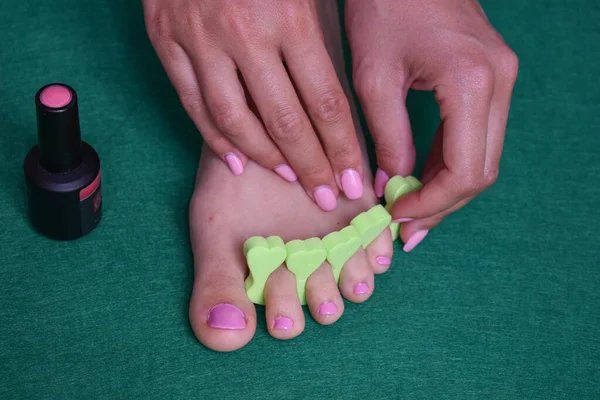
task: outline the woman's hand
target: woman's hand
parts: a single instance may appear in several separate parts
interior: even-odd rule
[[[378,196],[383,195],[383,187],[389,176],[410,174],[414,168],[415,152],[405,100],[409,88],[434,91],[440,107],[442,123],[439,128],[422,176],[425,185],[421,191],[402,197],[393,208],[393,219],[402,221],[401,236],[405,244],[405,251],[409,251],[424,238],[428,231],[448,215],[462,207],[496,180],[502,151],[511,97],[518,70],[518,59],[490,24],[478,2],[473,0],[347,0],[345,13],[346,23],[352,54],[354,83],[374,138],[379,169],[376,175],[375,188]]]
[[[187,112],[200,131],[207,145],[228,164],[233,174],[240,175],[249,158],[274,171],[288,181],[299,180],[307,192],[321,208],[327,211],[335,208],[340,187],[349,199],[362,197],[363,162],[348,103],[326,49],[313,0],[264,0],[258,1],[210,0],[144,0],[145,20],[150,39]]]

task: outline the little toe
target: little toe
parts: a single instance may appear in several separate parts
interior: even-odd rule
[[[367,253],[361,249],[354,254],[345,264],[340,276],[339,289],[343,296],[350,301],[357,303],[365,302],[370,297],[373,292],[374,286],[374,278],[373,269],[370,264],[368,258]]]
[[[224,275],[222,270],[217,274],[218,269],[212,268],[206,266],[196,267],[196,276],[190,306],[190,320],[193,331],[202,344],[213,350],[223,352],[234,351],[246,345],[253,338],[256,328],[256,312],[254,304],[247,297],[244,285],[244,276],[235,268],[230,270],[231,274]]]
[[[389,268],[391,264],[393,253],[393,243],[390,228],[388,227],[374,240],[369,245],[366,249],[366,255],[374,273],[379,274],[386,272]]]
[[[294,274],[286,268],[280,267],[270,275],[265,286],[266,321],[269,333],[275,338],[284,340],[293,338],[301,334],[304,328],[305,324],[304,314],[298,296],[296,286],[296,280]]]
[[[306,290],[306,297],[308,306],[312,316],[319,323],[325,325],[331,324],[337,321],[344,311],[344,304],[336,283],[332,270],[329,264],[325,262],[307,279]]]

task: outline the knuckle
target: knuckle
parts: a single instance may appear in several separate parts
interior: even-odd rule
[[[491,94],[493,91],[495,80],[494,70],[491,65],[484,56],[478,54],[476,55],[471,54],[459,57],[460,72],[457,75],[458,85],[466,89],[465,91],[480,94]]]
[[[307,181],[313,182],[317,185],[329,181],[330,171],[326,164],[314,163],[306,163],[298,168],[295,168],[298,175]]]
[[[485,176],[483,172],[479,173],[480,172],[471,171],[462,175],[461,180],[461,194],[465,197],[472,196],[476,195],[485,189]]]
[[[483,182],[485,188],[488,188],[492,186],[497,180],[499,175],[499,171],[498,168],[494,168],[489,170],[484,173]]]
[[[344,166],[351,167],[355,167],[358,162],[359,158],[357,152],[351,145],[346,142],[339,145],[335,148],[329,152],[331,159],[336,163]]]
[[[308,23],[307,12],[303,7],[299,7],[299,3],[295,1],[281,1],[279,4],[279,12],[288,28],[297,32],[306,32],[309,26]]]
[[[334,124],[338,123],[346,117],[349,113],[349,107],[345,98],[342,94],[333,90],[328,90],[319,97],[316,105],[314,118],[321,122],[329,124]]]
[[[355,63],[352,71],[354,88],[359,97],[363,102],[376,101],[384,97],[386,93],[395,92],[402,88],[402,84],[406,78],[405,69],[401,66],[397,66],[392,70],[388,70],[384,67],[375,65],[371,60],[376,58],[367,56]]]
[[[499,75],[502,77],[504,82],[512,87],[515,83],[517,79],[519,68],[519,62],[518,57],[514,51],[507,46],[504,46],[500,48],[498,56],[499,71]]]
[[[353,79],[356,91],[359,96],[366,101],[380,97],[381,93],[383,93],[385,83],[381,74],[378,74],[372,64],[363,62],[356,67],[353,73],[354,78]]]
[[[155,45],[159,43],[171,40],[173,36],[173,29],[169,13],[163,10],[157,10],[149,13],[149,14],[146,18],[146,28],[147,34],[151,42]]]
[[[220,23],[222,28],[232,36],[239,39],[244,39],[249,37],[249,32],[252,21],[249,14],[245,12],[245,8],[235,7],[227,7],[220,15]]]
[[[401,160],[402,158],[400,153],[392,147],[382,143],[375,143],[375,150],[377,158],[380,163],[385,160],[391,162],[389,163],[397,162],[397,160]]]
[[[235,136],[239,133],[243,118],[242,114],[236,106],[230,103],[217,103],[211,107],[211,113],[216,127],[223,133],[229,136]]]
[[[202,103],[201,99],[199,95],[196,91],[192,90],[187,90],[183,89],[185,90],[181,90],[179,95],[182,105],[188,114],[191,116],[197,115],[202,109]]]
[[[301,139],[304,126],[304,123],[302,118],[298,112],[288,109],[280,109],[273,114],[270,131],[274,138],[276,140],[289,143],[298,143]]]

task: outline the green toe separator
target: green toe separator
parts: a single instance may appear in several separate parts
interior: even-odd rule
[[[391,216],[381,204],[373,207],[369,210],[358,215],[350,222],[351,226],[355,227],[361,238],[361,242],[364,249],[387,228],[391,221]]]
[[[333,232],[324,237],[322,241],[327,251],[327,261],[331,266],[336,282],[339,282],[339,278],[342,270],[346,262],[358,251],[362,244],[360,235],[358,231],[354,226],[351,225],[339,231]]]
[[[386,203],[386,209],[390,214],[394,203],[402,196],[421,189],[423,185],[418,179],[412,176],[403,177],[401,176],[393,176],[387,183],[385,189],[384,196]],[[389,226],[391,230],[393,240],[397,239],[399,235],[400,223],[391,222]]]
[[[249,270],[249,275],[245,282],[246,293],[251,301],[255,304],[264,305],[264,288],[267,280],[271,273],[275,271],[279,266],[283,264],[286,258],[286,248],[282,239],[276,236],[271,236],[266,238],[256,236],[248,239],[244,244],[243,249],[247,262]]]
[[[296,276],[297,292],[301,305],[306,305],[306,294],[305,289],[307,280],[314,271],[326,260],[327,252],[321,239],[315,237],[304,240],[293,240],[285,244],[287,255],[286,262],[287,268]]]

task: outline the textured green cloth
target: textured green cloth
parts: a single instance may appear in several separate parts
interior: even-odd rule
[[[600,156],[600,5],[596,0],[488,1],[483,4],[491,20],[520,57],[521,69],[513,100],[500,177],[495,186],[434,230],[412,254],[397,254],[390,272],[377,278],[376,294],[364,305],[348,305],[343,318],[333,326],[321,327],[308,318],[306,331],[296,340],[281,342],[266,333],[263,308],[255,339],[241,351],[225,355],[209,351],[197,342],[189,326],[187,311],[193,276],[187,224],[187,205],[191,193],[201,140],[183,110],[146,38],[140,1],[43,1],[1,0],[0,13],[0,399],[158,399],[179,398],[376,399],[391,398],[462,399],[600,399],[600,265],[599,258]],[[79,92],[82,134],[99,152],[103,165],[104,219],[97,230],[81,240],[62,244],[48,240],[31,231],[26,218],[22,161],[36,137],[33,96],[40,86],[53,80],[69,83]],[[437,110],[429,93],[410,96],[410,108],[422,156],[437,123]]]

